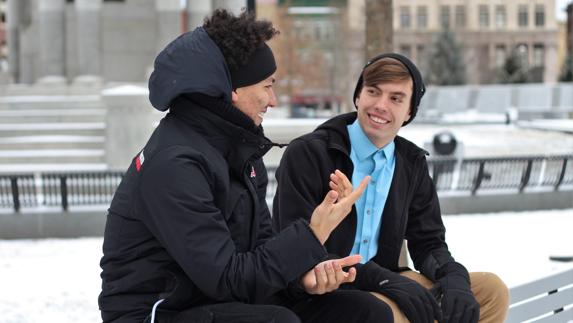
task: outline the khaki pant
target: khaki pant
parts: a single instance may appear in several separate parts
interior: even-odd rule
[[[479,323],[499,323],[504,322],[507,312],[509,304],[509,292],[507,287],[503,281],[496,275],[492,273],[482,272],[470,272],[471,289],[477,301],[480,305],[480,314]],[[409,321],[404,314],[399,308],[396,303],[385,296],[378,293],[372,293],[390,306],[394,315],[394,322],[403,323],[408,323]],[[428,279],[419,273],[412,271],[405,271],[400,274],[419,283],[427,289],[432,289],[433,283]]]

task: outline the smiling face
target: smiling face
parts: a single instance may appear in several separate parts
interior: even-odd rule
[[[365,85],[356,100],[356,104],[358,112],[358,119],[362,129],[369,139],[377,148],[381,148],[393,141],[403,123],[410,118],[410,107],[413,88],[413,83],[410,77],[406,80],[391,82],[383,82],[373,85]]]
[[[253,120],[254,123],[258,126],[263,122],[264,115],[267,111],[268,107],[272,107],[276,106],[277,102],[273,87],[275,81],[274,74],[266,79],[256,84],[238,88],[232,92],[232,104]]]

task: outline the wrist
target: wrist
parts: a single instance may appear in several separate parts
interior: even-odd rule
[[[329,234],[324,229],[317,225],[311,222],[309,225],[310,230],[312,231],[315,236],[319,241],[323,246],[324,244],[328,238]]]

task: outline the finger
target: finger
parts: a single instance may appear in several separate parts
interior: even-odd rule
[[[340,264],[342,267],[346,267],[354,265],[360,262],[362,258],[362,256],[358,254],[356,255],[352,255],[339,259],[336,260],[336,263]]]
[[[328,262],[324,265],[327,276],[326,289],[328,292],[337,288],[337,276],[334,268],[332,262]]]
[[[349,202],[353,204],[357,201],[362,194],[366,188],[370,180],[370,176],[365,176],[364,178],[356,189],[351,193],[347,196]]]
[[[328,278],[327,273],[324,267],[324,264],[320,264],[315,267],[315,271],[317,275],[316,280],[317,278],[317,285],[322,292],[326,286],[328,282]]]
[[[340,189],[340,188],[337,184],[332,181],[330,181],[329,184],[330,189],[340,192],[341,192]]]
[[[355,268],[353,267],[348,270],[348,274],[346,282],[350,283],[355,281],[357,272]]]
[[[352,188],[352,184],[351,182],[346,175],[339,170],[337,170],[339,169],[335,170],[335,174],[341,179],[341,183],[338,184],[341,184],[345,189],[347,188],[351,189]]]
[[[340,285],[340,284],[348,282],[347,280],[349,275],[342,269],[342,267],[339,262],[333,262],[334,269],[335,271],[337,284]]]

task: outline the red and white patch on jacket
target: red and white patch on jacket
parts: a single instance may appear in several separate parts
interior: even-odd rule
[[[254,167],[255,166],[251,166],[250,178],[254,178],[256,177],[256,173]]]
[[[144,156],[143,149],[135,158],[135,163],[137,172],[138,170],[139,172],[143,164],[145,159]]]

